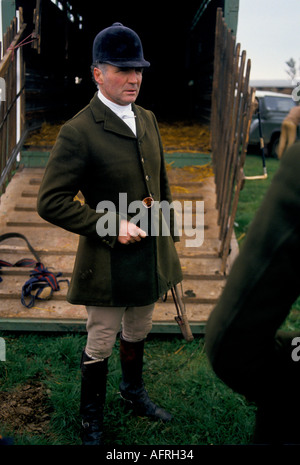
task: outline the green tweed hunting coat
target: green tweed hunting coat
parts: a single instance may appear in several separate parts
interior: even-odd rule
[[[296,363],[292,357],[293,349],[292,341],[295,336],[300,337],[300,331],[282,331],[281,326],[289,314],[293,304],[300,294],[300,279],[299,275],[300,255],[300,142],[297,142],[285,153],[265,197],[252,222],[245,240],[229,274],[225,288],[216,306],[210,316],[206,328],[206,350],[209,359],[218,376],[232,388],[246,396],[249,400],[269,405],[274,401],[270,411],[274,410],[274,417],[280,418],[279,408],[291,415],[298,421],[300,412],[299,401],[300,362]],[[299,425],[295,430],[299,441]],[[287,402],[294,403],[289,408]]]
[[[137,138],[124,122],[99,100],[96,93],[89,104],[70,120],[63,125],[49,159],[38,196],[37,209],[40,216],[51,223],[79,235],[79,243],[67,299],[71,304],[105,306],[141,306],[153,303],[175,284],[182,280],[182,273],[179,260],[174,243],[179,238],[174,235],[173,223],[170,224],[170,234],[153,235],[148,231],[148,236],[140,241],[129,245],[121,245],[117,239],[120,221],[125,213],[118,210],[120,193],[126,194],[127,205],[151,195],[155,201],[172,201],[164,160],[162,145],[156,120],[152,112],[148,111],[137,105],[131,105],[136,116]],[[116,226],[114,232],[111,228],[97,230],[97,226],[105,216],[105,221]],[[99,211],[98,204],[105,201],[113,206],[107,210]],[[84,203],[74,200],[79,190],[84,198]],[[132,214],[125,210],[128,220],[139,212]]]

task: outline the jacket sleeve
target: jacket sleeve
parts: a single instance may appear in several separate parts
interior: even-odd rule
[[[245,240],[229,274],[225,288],[216,306],[210,316],[206,328],[206,351],[211,364],[218,376],[232,388],[254,401],[265,398],[283,383],[287,386],[298,385],[295,380],[299,373],[299,367],[291,358],[293,333],[283,334],[279,329],[290,311],[292,305],[300,294],[299,266],[300,258],[300,187],[299,183],[300,165],[300,142],[289,149],[283,158],[264,199],[250,227]]]
[[[80,190],[84,177],[87,176],[88,158],[88,153],[84,143],[77,129],[67,122],[61,129],[54,147],[51,153],[40,188],[37,201],[37,209],[38,213],[43,219],[64,229],[77,234],[103,240],[108,245],[112,247],[116,244],[119,228],[120,218],[118,214],[114,212],[99,213],[86,204],[74,199]],[[97,221],[105,214],[109,224],[115,224],[114,234],[104,236],[100,237],[97,231]]]

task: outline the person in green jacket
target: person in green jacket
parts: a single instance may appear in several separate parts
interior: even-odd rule
[[[256,423],[252,442],[260,444],[300,444],[299,418],[300,414],[299,389],[300,377],[300,330],[283,330],[282,326],[300,293],[299,265],[300,261],[300,143],[296,142],[285,154],[262,203],[253,220],[239,254],[234,262],[222,294],[207,323],[206,332],[206,349],[209,360],[216,374],[230,387],[247,398],[257,406]]]
[[[85,305],[87,310],[87,344],[82,353],[81,368],[82,372],[81,391],[82,443],[88,445],[103,444],[103,410],[105,401],[108,360],[120,329],[120,351],[122,374],[120,389],[121,396],[130,403],[136,413],[168,422],[173,416],[152,402],[144,386],[142,375],[144,342],[152,327],[152,318],[155,302],[171,288],[182,280],[182,272],[174,242],[179,240],[174,221],[174,212],[171,208],[166,220],[162,210],[156,207],[153,221],[153,206],[165,201],[171,206],[172,200],[164,160],[162,144],[156,119],[153,113],[135,104],[140,89],[144,69],[151,64],[144,59],[142,44],[139,37],[133,30],[115,22],[113,25],[99,32],[94,39],[92,73],[98,90],[88,105],[70,120],[63,125],[49,159],[39,193],[37,205],[39,215],[47,221],[79,235],[79,243],[67,299],[72,304]],[[79,190],[83,194],[84,202],[74,200]]]

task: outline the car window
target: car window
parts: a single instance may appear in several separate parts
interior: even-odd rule
[[[294,106],[295,106],[295,102],[291,99],[289,98],[270,96],[265,96],[264,99],[266,108],[270,111],[289,112],[290,109]]]

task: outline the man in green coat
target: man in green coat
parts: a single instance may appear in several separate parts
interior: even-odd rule
[[[250,227],[239,254],[233,265],[223,292],[207,323],[206,332],[206,350],[212,366],[218,376],[230,387],[257,405],[256,425],[253,442],[269,444],[300,444],[299,418],[300,414],[299,389],[300,377],[300,331],[282,331],[282,326],[300,292],[299,266],[300,262],[300,145],[299,141],[286,151],[264,199]]]
[[[82,355],[81,367],[82,371],[81,396],[82,436],[83,444],[101,444],[103,440],[103,408],[105,400],[108,360],[121,326],[120,349],[122,372],[120,392],[138,414],[166,421],[171,420],[171,415],[154,404],[150,399],[144,387],[142,376],[144,341],[152,326],[152,316],[155,302],[173,286],[182,280],[182,272],[174,243],[178,238],[174,224],[174,212],[171,208],[165,220],[162,210],[153,207],[163,201],[172,202],[163,155],[163,150],[157,123],[154,114],[135,104],[141,86],[143,69],[151,64],[144,59],[141,41],[135,32],[119,23],[115,23],[99,33],[94,39],[92,74],[99,90],[87,106],[62,127],[50,157],[38,197],[38,213],[46,220],[80,236],[78,249],[67,299],[72,304],[86,305],[87,311],[87,343]],[[73,200],[79,191],[83,194],[84,204]]]

